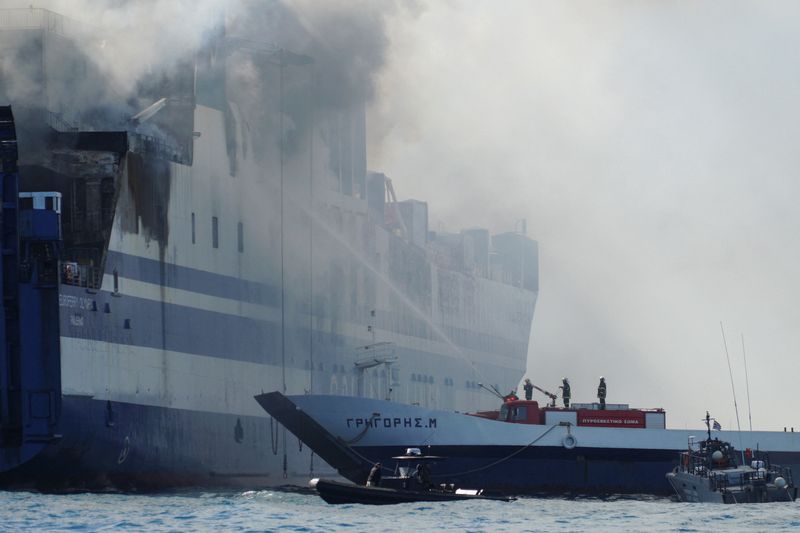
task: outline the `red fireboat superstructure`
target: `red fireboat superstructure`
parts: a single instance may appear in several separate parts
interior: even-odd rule
[[[606,409],[600,409],[600,404],[596,403],[583,404],[579,403],[573,404],[569,408],[548,406],[540,407],[539,402],[532,400],[505,400],[499,410],[469,413],[473,416],[518,424],[545,425],[569,425],[581,427],[601,427],[655,429],[665,429],[665,411],[660,408],[650,408],[646,409],[630,408],[628,404],[606,404]]]

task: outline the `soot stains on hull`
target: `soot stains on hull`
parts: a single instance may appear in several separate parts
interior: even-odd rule
[[[129,153],[127,160],[128,187],[133,201],[134,220],[129,220],[124,229],[131,233],[138,233],[138,228],[140,223],[146,239],[158,241],[160,255],[162,259],[168,242],[169,230],[168,214],[171,183],[172,179],[169,162],[137,153]]]

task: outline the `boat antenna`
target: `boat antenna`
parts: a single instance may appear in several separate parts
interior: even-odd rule
[[[494,386],[488,387],[484,385],[485,384],[479,382],[478,385],[482,388],[497,396],[499,399],[504,400],[504,398],[500,392]]]
[[[749,382],[747,365],[746,360],[746,356],[744,340],[743,334],[741,334],[742,348],[744,362],[744,366],[746,381],[746,390],[747,394],[748,410],[749,429],[752,433],[752,425],[751,408],[749,388]]]
[[[722,322],[720,322],[722,337],[728,366],[733,398],[738,429],[740,445],[740,451],[742,455],[742,464],[744,464],[744,452],[742,446],[742,442],[740,420],[738,410],[738,406],[736,398],[734,383],[728,348],[724,332],[724,328]]]

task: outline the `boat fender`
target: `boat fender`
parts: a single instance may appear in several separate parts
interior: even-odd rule
[[[785,478],[779,476],[774,480],[774,484],[780,489],[786,488],[787,484]]]
[[[574,449],[577,443],[576,438],[571,434],[569,434],[564,437],[562,441],[562,445],[567,449]]]

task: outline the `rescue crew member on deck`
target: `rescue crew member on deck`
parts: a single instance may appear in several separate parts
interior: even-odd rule
[[[605,411],[606,405],[606,401],[605,403],[606,395],[606,383],[603,376],[601,376],[600,381],[597,392],[597,396],[599,400],[600,404],[600,409]]]
[[[503,397],[504,404],[506,402],[516,401],[519,399],[517,395],[515,390],[511,390],[509,394]]]
[[[525,395],[525,399],[529,401],[532,400],[533,390],[533,386],[530,380],[531,379],[525,378],[525,382],[523,387]]]
[[[421,463],[417,464],[416,471],[414,476],[418,483],[425,488],[430,488],[431,484],[430,475],[430,470],[426,464]]]
[[[565,376],[562,380],[562,385],[558,387],[563,390],[562,395],[563,402],[565,408],[569,408],[569,406],[571,395],[571,391],[569,381]]]
[[[370,471],[366,483],[366,487],[375,487],[380,486],[381,478],[382,475],[381,470],[381,462],[376,462]]]

